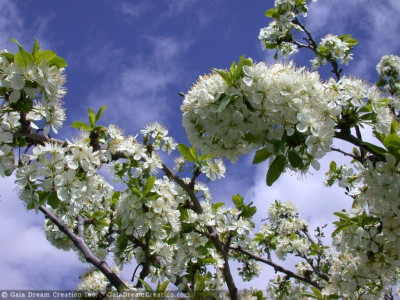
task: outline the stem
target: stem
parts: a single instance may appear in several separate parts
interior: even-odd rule
[[[272,261],[273,260],[263,258],[252,253],[240,247],[232,247],[231,245],[230,249],[244,254],[248,256],[248,257],[257,261],[262,262],[273,267],[275,271],[283,273],[290,277],[294,278],[301,281],[311,285],[315,287],[320,290],[323,288],[316,282],[312,281],[312,280],[295,273],[279,265]]]
[[[332,147],[331,150],[337,152],[338,152],[346,156],[352,157],[354,159],[362,163],[363,162],[362,158],[348,153],[343,151],[340,149],[339,149]]]
[[[82,236],[84,234],[83,229],[83,225],[84,221],[83,218],[79,220],[78,229],[78,235],[74,234],[72,230],[67,226],[60,221],[52,212],[42,205],[38,208],[44,215],[58,227],[60,231],[64,233],[73,243],[78,250],[82,253],[86,260],[86,261],[90,263],[103,273],[113,286],[119,291],[126,287],[125,283],[120,279],[118,275],[113,272],[106,262],[101,260],[95,256],[91,250],[85,242]]]
[[[385,157],[382,155],[376,152],[373,149],[369,148],[365,147],[367,146],[362,145],[363,141],[352,135],[341,131],[339,132],[335,132],[335,133],[334,137],[338,139],[346,141],[352,144],[369,152],[373,154],[378,160],[383,161],[385,160]]]

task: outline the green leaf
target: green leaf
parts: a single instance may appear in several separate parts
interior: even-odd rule
[[[38,53],[40,49],[40,45],[38,41],[35,39],[34,41],[34,45],[31,53],[35,58],[36,53]]]
[[[280,176],[284,170],[286,165],[286,160],[284,156],[285,155],[278,155],[274,160],[268,170],[266,178],[266,182],[268,186],[272,186],[272,185]]]
[[[331,161],[329,168],[331,172],[336,172],[337,168],[337,163],[335,161]]]
[[[235,77],[236,73],[236,69],[237,69],[236,63],[234,60],[231,65],[229,71],[230,69],[230,73],[232,84],[233,82],[233,81],[236,76]]]
[[[387,135],[386,135],[383,141],[383,143],[390,153],[396,157],[397,158],[399,158],[400,156],[400,137],[396,134],[389,134]]]
[[[79,129],[83,131],[88,131],[89,133],[92,129],[89,125],[81,121],[74,121],[76,122],[72,122],[70,126],[74,128]]]
[[[2,52],[4,53],[0,53],[1,56],[6,58],[8,61],[9,62],[13,62],[14,60],[14,54],[7,52]]]
[[[390,133],[393,134],[397,134],[398,131],[399,133],[399,123],[395,120],[393,120],[391,124],[391,126]]]
[[[373,131],[374,134],[377,139],[383,144],[383,143],[385,136],[385,135],[376,131]]]
[[[276,12],[276,10],[272,8],[273,9],[269,9],[265,12],[265,16],[270,18],[274,18],[279,17],[279,14],[277,10]]]
[[[244,55],[242,55],[239,60],[238,65],[236,71],[236,79],[242,78],[244,75],[243,70],[243,66],[247,65],[248,66],[252,66],[252,62],[251,59],[246,59]]]
[[[170,282],[168,279],[167,281],[164,281],[166,282],[159,284],[161,283],[158,283],[157,288],[157,292],[162,293],[166,291],[166,289],[168,286]]]
[[[96,118],[94,112],[91,108],[88,109],[89,123],[91,127],[93,127],[96,121]]]
[[[288,153],[288,158],[289,162],[293,168],[300,168],[300,169],[304,167],[303,161],[301,157],[293,150],[290,150]]]
[[[142,284],[145,288],[146,291],[150,293],[154,292],[153,291],[153,290],[149,284],[147,283],[142,279],[138,277],[138,279]]]
[[[18,45],[19,49],[24,49],[23,46],[16,40],[17,39],[11,38],[11,42],[12,42]]]
[[[374,153],[378,154],[383,155],[389,152],[383,148],[367,142],[362,142],[360,145],[369,151],[373,153]]]
[[[231,74],[227,71],[225,70],[213,69],[213,71],[220,75],[226,83],[230,86],[232,86],[233,83],[232,80]]]
[[[199,159],[200,163],[202,161],[207,161],[205,160],[210,159],[214,156],[211,154],[202,154]]]
[[[95,121],[98,122],[101,117],[102,116],[104,111],[107,107],[107,105],[103,105],[99,110],[96,115]]]
[[[28,52],[22,48],[15,54],[14,59],[14,61],[23,68],[26,68],[32,61],[33,63],[33,56]]]
[[[218,108],[217,108],[216,112],[220,113],[221,112],[224,110],[231,100],[231,97],[227,95],[225,95],[223,96]]]
[[[248,204],[250,205],[244,207],[242,211],[241,216],[244,218],[249,218],[253,217],[253,215],[257,212],[257,208],[255,206],[251,206],[252,203]]]
[[[39,202],[41,206],[42,205],[45,203],[48,198],[50,194],[49,192],[45,192],[40,190],[36,192],[39,198]],[[30,209],[34,208],[34,204],[32,207],[28,207],[28,209]]]
[[[191,152],[189,147],[183,144],[179,144],[178,147],[177,147],[180,153],[183,157],[186,160],[190,162],[195,162],[196,160],[196,159]]]
[[[48,62],[49,66],[55,66],[59,69],[67,67],[67,62],[61,57],[57,56],[55,57],[49,61]]]
[[[256,164],[260,163],[268,159],[272,154],[267,148],[263,148],[256,151],[252,164]]]
[[[55,192],[51,192],[48,198],[47,203],[54,209],[55,209],[59,206],[60,202],[60,201],[57,196],[57,193]]]
[[[232,200],[235,206],[238,210],[242,210],[242,209],[244,205],[243,201],[243,197],[239,194],[232,196]]]
[[[199,158],[197,148],[193,147],[192,146],[189,150],[192,156],[194,157],[195,161],[199,160]]]
[[[271,143],[273,144],[274,150],[274,154],[279,155],[283,155],[285,151],[286,141],[284,140],[272,140]]]
[[[47,63],[52,60],[52,59],[56,57],[56,53],[54,51],[48,50],[44,50],[37,53],[34,58],[36,63],[39,64],[44,60]]]
[[[157,177],[152,176],[147,179],[146,184],[144,188],[142,194],[144,198],[151,190],[154,185],[156,178]]]
[[[214,212],[220,207],[224,206],[226,204],[223,202],[216,202],[218,203],[214,203],[212,204],[212,208]]]
[[[202,263],[205,264],[213,264],[217,262],[216,259],[210,258],[204,258],[203,260],[202,258]]]

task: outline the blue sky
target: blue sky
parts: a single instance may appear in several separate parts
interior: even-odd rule
[[[26,0],[14,1],[0,0],[0,49],[17,50],[10,39],[15,38],[29,49],[33,44],[33,38],[37,38],[43,48],[54,50],[69,63],[66,71],[68,95],[64,98],[68,118],[66,125],[73,121],[86,119],[87,107],[99,108],[103,103],[108,105],[103,118],[104,124],[114,123],[133,135],[147,123],[157,120],[167,127],[178,142],[186,142],[179,108],[182,100],[177,92],[186,92],[199,76],[209,72],[211,68],[226,68],[243,54],[257,61],[273,62],[273,52],[263,51],[257,38],[260,27],[267,26],[268,21],[263,12],[274,5],[272,0],[159,0],[155,1],[89,0]],[[0,239],[2,243],[0,250],[0,289],[75,289],[79,281],[78,277],[86,267],[72,252],[63,252],[54,248],[46,241],[42,228],[43,216],[26,211],[15,193],[12,178],[0,179]],[[354,51],[354,62],[344,69],[344,74],[360,76],[372,82],[376,79],[375,67],[383,54],[400,54],[398,35],[400,27],[400,2],[396,0],[320,0],[311,5],[307,26],[318,40],[327,33],[342,34],[350,33],[361,42]],[[211,184],[215,201],[229,201],[231,195],[240,193],[257,204],[259,211],[257,218],[262,219],[267,206],[276,199],[296,201],[301,214],[313,227],[332,222],[332,213],[350,205],[342,190],[322,187],[322,177],[331,159],[343,159],[337,155],[331,155],[323,160],[321,170],[300,181],[295,175],[286,174],[269,189],[265,184],[266,165],[252,166],[250,155],[229,166],[225,179]],[[292,57],[299,65],[308,65],[309,55],[302,52]],[[67,138],[77,133],[67,125],[59,138]],[[329,69],[323,69],[324,77],[329,76]],[[261,287],[265,279],[253,283]],[[268,276],[274,273],[270,270],[265,270]]]

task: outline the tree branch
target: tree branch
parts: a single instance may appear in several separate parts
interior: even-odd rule
[[[72,230],[67,226],[60,221],[52,212],[42,205],[38,208],[44,215],[58,227],[60,231],[64,233],[73,243],[78,250],[82,253],[86,260],[86,261],[90,263],[103,273],[113,286],[119,291],[126,287],[125,283],[120,279],[118,275],[113,272],[106,262],[101,260],[95,256],[82,237],[74,234]],[[81,234],[80,230],[83,230],[83,221],[81,225],[80,223],[78,226],[79,235]]]
[[[232,250],[239,252],[246,255],[250,258],[255,260],[266,264],[274,268],[275,271],[283,273],[290,277],[294,278],[301,281],[311,285],[321,290],[323,288],[316,282],[312,281],[312,280],[295,273],[279,265],[272,261],[273,260],[263,258],[252,253],[240,247],[236,247],[230,246],[229,248]]]

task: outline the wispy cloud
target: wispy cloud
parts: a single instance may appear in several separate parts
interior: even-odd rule
[[[27,212],[23,205],[22,201],[18,199],[16,191],[9,187],[14,186],[13,177],[2,178],[0,182],[0,224],[0,238],[2,245],[0,252],[0,289],[57,289],[63,287],[70,288],[77,285],[79,278],[85,267],[74,252],[64,252],[53,247],[46,239],[43,228],[43,216],[36,214],[32,211]]]
[[[151,10],[154,6],[148,1],[144,1],[137,4],[134,4],[130,2],[126,1],[117,4],[117,9],[126,14],[133,17],[138,17],[145,13],[146,13]]]

